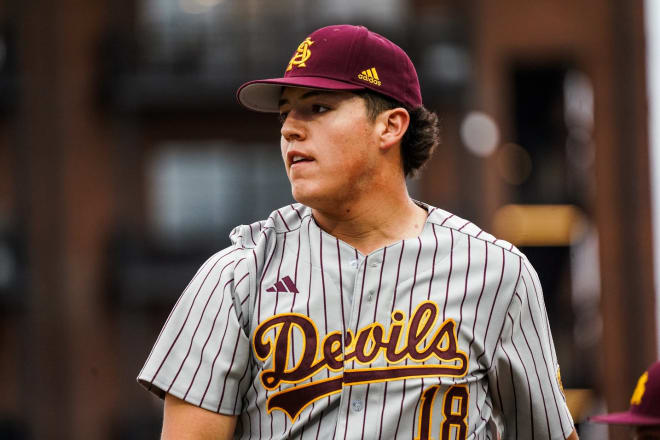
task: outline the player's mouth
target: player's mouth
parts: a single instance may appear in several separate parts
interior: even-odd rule
[[[298,167],[307,163],[314,161],[312,157],[301,154],[297,152],[290,152],[287,156],[290,168]]]

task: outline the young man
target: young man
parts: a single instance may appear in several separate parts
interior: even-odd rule
[[[628,411],[597,416],[590,418],[591,422],[623,425],[631,426],[631,438],[634,440],[660,440],[660,362],[655,362],[640,377],[630,400],[630,407]]]
[[[250,109],[281,114],[281,153],[297,204],[274,211],[267,220],[233,229],[232,245],[204,263],[175,306],[138,378],[143,385],[165,399],[163,438],[235,438],[476,439],[517,438],[556,439],[577,438],[559,382],[559,370],[538,279],[527,259],[510,244],[492,237],[470,222],[409,198],[404,178],[423,165],[438,142],[437,117],[423,107],[416,71],[407,55],[397,45],[363,27],[342,25],[318,29],[301,43],[288,64],[283,78],[249,82],[238,89],[238,101]]]

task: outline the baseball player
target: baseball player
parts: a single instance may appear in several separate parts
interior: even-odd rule
[[[360,26],[338,25],[318,29],[302,41],[286,66],[283,78],[252,81],[241,86],[236,96],[241,104],[256,111],[278,113],[281,119],[281,151],[296,203],[274,211],[266,220],[235,228],[231,234],[232,246],[219,252],[203,264],[172,310],[137,380],[165,401],[163,438],[309,439],[577,439],[559,380],[559,370],[538,277],[526,258],[512,244],[496,239],[467,220],[410,198],[404,180],[426,162],[438,141],[437,116],[423,107],[416,70],[404,51],[385,38]]]
[[[660,361],[650,366],[640,377],[630,399],[630,407],[628,411],[595,416],[588,419],[592,422],[620,425],[626,425],[631,427],[631,438],[634,440],[660,440]]]

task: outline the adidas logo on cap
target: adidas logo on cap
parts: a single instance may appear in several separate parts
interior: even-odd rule
[[[358,76],[358,79],[363,80],[375,85],[380,86],[382,84],[380,80],[376,71],[375,67],[362,71]]]

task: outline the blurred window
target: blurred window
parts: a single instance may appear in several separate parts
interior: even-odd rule
[[[257,74],[266,73],[274,75],[281,74],[291,53],[302,36],[316,27],[338,22],[360,22],[377,28],[400,29],[407,21],[409,2],[402,0],[368,0],[357,2],[350,0],[327,1],[317,0],[214,0],[142,0],[138,14],[141,69],[181,74],[193,72],[199,75],[218,80],[241,78],[247,73]]]
[[[293,202],[290,191],[290,186],[284,170],[279,150],[269,145],[238,145],[225,142],[167,142],[157,147],[151,154],[147,164],[147,178],[149,202],[149,218],[159,242],[173,244],[206,239],[210,236],[226,237],[234,226],[263,219],[271,212],[282,206]]]

